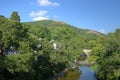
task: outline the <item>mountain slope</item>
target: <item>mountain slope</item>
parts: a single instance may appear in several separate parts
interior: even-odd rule
[[[81,48],[85,48],[87,47],[87,43],[91,40],[95,39],[101,36],[103,36],[103,34],[92,30],[85,29],[81,29],[71,25],[67,24],[63,22],[52,20],[44,20],[40,21],[30,22],[24,23],[30,25],[30,34],[31,34],[39,38],[39,37],[46,38],[49,40],[53,40],[52,39],[56,41],[56,42],[60,42],[64,44],[72,43],[76,44],[73,46],[77,46],[76,45],[80,47]]]

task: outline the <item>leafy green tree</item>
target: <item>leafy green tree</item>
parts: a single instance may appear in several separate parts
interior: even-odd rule
[[[0,16],[0,62],[1,66],[0,64],[1,71],[0,73],[2,77],[0,77],[0,79],[11,80],[11,79],[14,80],[19,80],[17,79],[16,78],[26,74],[29,73],[30,69],[29,68],[33,66],[29,65],[29,62],[33,63],[32,62],[28,60],[31,59],[31,56],[33,52],[31,51],[33,51],[31,45],[32,47],[30,40],[30,36],[28,34],[28,26],[20,23],[19,21],[19,17],[16,11],[15,13],[12,14],[16,14],[14,15],[12,15],[11,19],[8,19],[3,16]],[[4,55],[5,53],[9,55]],[[16,15],[17,18],[15,18],[15,15]],[[24,77],[19,78],[21,79]],[[27,79],[22,79],[25,80]],[[11,53],[13,54],[10,54]]]
[[[93,50],[92,51],[90,60],[94,62],[95,63],[92,68],[96,70],[96,74],[99,79],[102,80],[119,80],[120,78],[120,72],[119,74],[120,70],[120,51],[119,53],[120,49],[120,41],[119,43],[120,38],[119,37],[120,33],[120,29],[117,29],[115,33],[111,33],[106,37],[98,39],[95,41],[90,42],[92,43]]]
[[[11,15],[10,19],[16,21],[20,22],[20,15],[19,17],[18,12],[14,11]]]

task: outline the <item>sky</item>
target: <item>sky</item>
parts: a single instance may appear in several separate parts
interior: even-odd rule
[[[2,15],[8,18],[9,18],[11,14],[13,11],[17,11],[19,13],[21,20],[21,22],[27,22],[41,20],[56,20],[68,23],[79,28],[85,29],[89,29],[94,30],[99,32],[104,33],[106,34],[110,32],[114,32],[117,28],[120,28],[120,0],[0,0],[0,15]]]

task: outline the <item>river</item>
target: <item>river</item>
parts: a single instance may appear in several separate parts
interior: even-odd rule
[[[81,74],[78,80],[97,80],[94,76],[95,72],[91,72],[90,70],[90,66],[82,65],[84,66],[80,66],[80,68],[79,68],[81,72]]]
[[[83,54],[82,53],[79,59],[81,64],[78,68],[77,68],[73,70],[69,70],[66,74],[66,75],[59,79],[57,80],[97,80],[94,76],[95,72],[91,72],[90,69],[91,66],[89,66],[86,64],[87,60],[87,55]]]
[[[68,71],[68,72],[65,76],[60,79],[61,80],[97,80],[94,76],[94,72],[91,72],[90,70],[90,66],[82,65],[80,67],[74,70],[72,70]]]

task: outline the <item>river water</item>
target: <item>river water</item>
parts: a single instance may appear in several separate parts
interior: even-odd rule
[[[78,68],[77,69],[68,71],[68,73],[62,78],[59,80],[97,80],[94,76],[94,72],[91,72],[90,70],[90,66],[83,65]]]
[[[97,80],[94,76],[95,72],[91,72],[90,70],[90,66],[88,66],[82,65],[84,66],[80,66],[80,69],[79,67],[81,74],[78,80]]]

